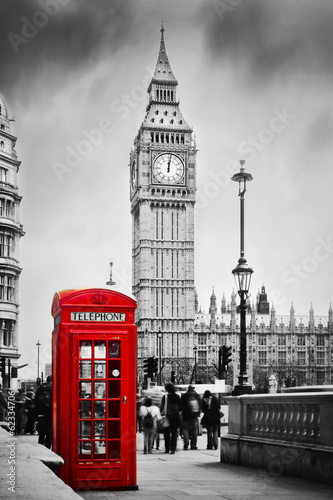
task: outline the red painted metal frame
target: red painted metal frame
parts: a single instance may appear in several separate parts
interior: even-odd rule
[[[58,475],[70,486],[77,489],[137,489],[136,480],[136,327],[134,323],[135,301],[129,297],[118,292],[105,289],[89,289],[67,290],[55,293],[51,310],[55,325],[52,334],[52,371],[53,393],[53,450],[63,458],[65,463],[58,471]],[[120,384],[120,447],[121,451],[119,459],[94,459],[93,454],[86,460],[78,457],[79,379],[79,340],[96,341],[117,341],[121,342],[120,361],[121,365]],[[96,313],[99,319],[98,313],[125,313],[126,317],[125,321],[72,321],[71,312]],[[108,371],[106,371],[106,384],[108,385]],[[85,314],[87,319],[95,317]]]

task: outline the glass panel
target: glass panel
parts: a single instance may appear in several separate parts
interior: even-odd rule
[[[80,358],[91,358],[92,356],[92,345],[91,341],[80,341]]]
[[[94,346],[94,357],[97,358],[105,358],[106,356],[106,341],[95,341]]]
[[[120,371],[121,361],[119,360],[110,360],[108,363],[108,377],[111,378],[119,378],[121,375]]]
[[[89,421],[79,421],[78,426],[78,434],[80,439],[87,439],[91,438],[91,422]]]
[[[109,341],[109,350],[108,357],[111,358],[120,358],[120,341]]]
[[[95,361],[94,364],[94,374],[95,378],[105,378],[106,376],[106,362],[104,361]]]
[[[106,401],[94,401],[94,418],[106,418]]]
[[[79,401],[79,418],[91,418],[91,401]]]
[[[109,380],[108,384],[109,392],[109,398],[120,398],[120,380]]]
[[[111,420],[109,421],[108,422],[108,437],[111,438],[120,438],[120,421],[118,420]]]
[[[106,458],[106,442],[104,441],[94,441],[94,458]]]
[[[106,383],[104,382],[95,382],[94,389],[94,397],[97,399],[102,399],[106,397]]]
[[[94,424],[94,437],[96,437],[105,438],[106,434],[106,422],[104,421],[95,421]]]
[[[120,418],[120,401],[118,400],[109,400],[108,405],[109,414],[109,418]]]
[[[82,361],[82,359],[79,363],[79,377],[82,378],[91,378],[91,361]]]
[[[92,392],[92,383],[90,382],[79,381],[79,398],[83,399],[84,398],[91,398]]]
[[[108,441],[108,459],[120,459],[120,441],[116,440],[118,441]]]
[[[89,458],[87,457],[91,455],[91,441],[79,441],[78,446],[78,450],[79,458]]]

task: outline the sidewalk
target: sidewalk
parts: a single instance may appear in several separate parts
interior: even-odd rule
[[[155,500],[188,500],[193,497],[197,500],[219,499],[232,500],[285,500],[290,499],[294,500],[333,499],[333,486],[317,483],[288,476],[270,476],[267,472],[238,466],[223,464],[219,463],[219,450],[206,450],[206,435],[200,436],[198,440],[198,450],[191,450],[183,451],[182,446],[182,440],[178,438],[178,450],[174,455],[164,454],[164,444],[161,440],[161,449],[150,454],[143,454],[143,441],[142,434],[137,434],[138,440],[137,465],[137,483],[139,487],[139,491],[97,491],[77,492],[84,500],[105,500],[117,498],[127,500],[138,500],[142,499]]]

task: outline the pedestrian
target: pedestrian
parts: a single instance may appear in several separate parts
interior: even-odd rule
[[[35,404],[34,394],[31,390],[26,393],[25,403],[24,403],[27,419],[25,427],[25,434],[35,435],[35,422],[36,421]]]
[[[52,444],[52,385],[48,376],[48,382],[43,384],[37,389],[35,398],[36,408],[38,439],[38,443],[44,445],[48,448],[51,448]]]
[[[25,404],[25,396],[24,391],[23,389],[19,389],[15,394],[15,435],[19,435],[24,431],[26,423]]]
[[[155,405],[152,404],[152,399],[147,396],[144,402],[140,407],[139,412],[142,419],[142,426],[144,441],[144,454],[151,454],[154,440],[157,430],[158,423],[161,419],[160,409]]]
[[[184,444],[183,449],[187,450],[191,441],[191,449],[196,451],[197,447],[198,423],[198,418],[200,414],[201,410],[201,402],[200,397],[195,390],[193,386],[190,385],[186,393],[182,394],[181,398],[182,416],[182,429]]]
[[[161,410],[161,415],[164,415],[165,419],[165,426],[163,431],[165,444],[165,453],[169,453],[171,450],[171,454],[175,453],[177,445],[178,430],[180,426],[180,419],[181,401],[180,396],[176,394],[174,384],[168,382],[165,386],[166,394],[162,398],[160,410]]]
[[[206,390],[203,396],[202,403],[202,410],[204,414],[202,418],[201,423],[207,430],[207,449],[218,449],[218,438],[220,423],[220,405],[217,398],[211,394],[210,390]]]
[[[7,401],[7,397],[0,385],[0,422],[5,422],[7,419],[7,412],[8,406]]]

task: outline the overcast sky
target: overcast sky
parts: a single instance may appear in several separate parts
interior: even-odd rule
[[[20,313],[19,338],[20,364],[30,363],[20,375],[36,377],[37,341],[41,342],[41,365],[50,360],[52,321],[50,310],[55,291],[70,288],[104,286],[109,277],[109,261],[113,260],[116,289],[131,296],[131,222],[129,196],[129,153],[144,116],[150,75],[156,64],[160,39],[160,21],[164,19],[166,47],[172,69],[179,82],[178,95],[183,116],[193,127],[197,143],[197,184],[195,276],[200,305],[207,311],[213,285],[220,307],[223,291],[229,301],[234,284],[231,272],[239,259],[239,209],[238,186],[229,179],[238,169],[239,159],[246,159],[245,167],[253,176],[245,197],[245,255],[254,272],[251,291],[253,300],[263,284],[278,314],[288,314],[293,301],[296,314],[307,316],[312,302],[315,314],[326,316],[332,299],[333,253],[332,215],[333,49],[333,2],[329,0],[181,0],[28,0],[22,1],[2,0],[0,7],[0,91],[13,117],[12,131],[18,137],[17,152],[22,163],[19,175],[19,193],[23,196],[20,215],[26,234],[20,243]]]

